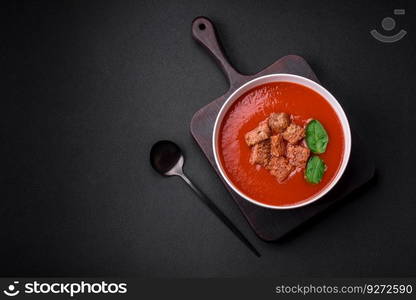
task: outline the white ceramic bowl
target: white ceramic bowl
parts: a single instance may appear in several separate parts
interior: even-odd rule
[[[243,198],[257,205],[268,208],[275,209],[291,209],[301,207],[317,201],[331,190],[339,180],[343,174],[345,170],[349,160],[351,149],[351,134],[348,120],[341,106],[332,94],[316,82],[300,76],[289,74],[272,74],[253,79],[243,85],[230,95],[221,108],[215,122],[213,132],[213,150],[215,161],[221,175],[229,186],[238,194]],[[234,102],[238,100],[244,93],[258,86],[273,82],[289,82],[299,84],[311,89],[319,94],[329,103],[336,113],[341,123],[344,137],[344,152],[341,165],[334,179],[318,193],[296,204],[280,206],[276,205],[268,205],[249,197],[239,190],[228,177],[221,163],[218,150],[218,138],[221,124],[228,110]]]

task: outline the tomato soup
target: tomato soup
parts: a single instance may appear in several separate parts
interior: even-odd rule
[[[228,110],[221,124],[218,143],[218,150],[221,163],[228,178],[242,193],[259,202],[269,205],[285,206],[297,204],[306,201],[326,187],[335,177],[341,165],[344,152],[344,140],[343,129],[336,113],[329,103],[319,94],[307,87],[292,82],[275,82],[258,86],[243,94]],[[320,184],[312,184],[305,181],[304,172],[298,172],[289,180],[283,183],[277,183],[276,178],[263,168],[259,168],[249,163],[250,150],[245,141],[245,134],[257,126],[259,122],[265,119],[273,112],[284,112],[295,116],[293,121],[299,125],[304,125],[311,119],[317,119],[322,123],[326,130],[329,138],[329,142],[325,153],[319,155],[324,161],[327,168]]]

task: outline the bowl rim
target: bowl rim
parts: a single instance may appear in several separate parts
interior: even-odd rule
[[[221,176],[229,187],[241,197],[246,200],[256,205],[267,208],[279,210],[293,209],[305,206],[314,202],[326,195],[337,183],[344,173],[349,161],[352,143],[350,125],[342,106],[330,92],[318,83],[302,76],[285,73],[275,73],[254,78],[243,84],[227,97],[226,101],[222,105],[218,113],[213,127],[212,144],[215,163],[219,171]],[[218,147],[218,137],[222,122],[226,113],[233,103],[239,99],[241,95],[254,88],[270,82],[289,82],[299,84],[313,90],[322,96],[334,110],[341,124],[343,130],[344,140],[344,151],[342,163],[335,176],[321,191],[302,201],[289,205],[269,205],[256,200],[246,195],[236,187],[228,177],[222,166],[217,149]]]

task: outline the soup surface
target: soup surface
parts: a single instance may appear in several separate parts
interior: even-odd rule
[[[287,82],[276,82],[262,85],[254,88],[241,96],[229,109],[221,125],[219,137],[219,155],[222,166],[231,182],[243,193],[256,201],[269,205],[277,205],[281,206],[297,204],[306,201],[311,197],[318,193],[333,180],[341,164],[344,150],[344,139],[341,124],[334,110],[321,95],[310,89],[298,84]],[[303,172],[298,172],[289,180],[281,184],[264,168],[259,168],[249,163],[250,150],[245,141],[245,134],[257,126],[259,122],[265,119],[273,112],[285,112],[295,116],[294,122],[303,127],[311,119],[317,119],[324,125],[329,137],[329,142],[325,153],[319,155],[325,162],[327,169],[320,184],[312,184],[305,181]]]

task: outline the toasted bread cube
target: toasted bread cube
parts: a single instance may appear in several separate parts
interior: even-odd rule
[[[259,165],[265,167],[268,163],[270,159],[270,140],[268,139],[255,144],[251,149],[251,152],[249,162],[253,165]]]
[[[266,120],[259,123],[259,126],[245,134],[245,140],[248,146],[252,146],[260,142],[269,138],[271,134],[271,131],[268,125]]]
[[[269,116],[268,123],[268,124],[270,128],[274,134],[281,133],[289,126],[290,122],[290,118],[288,114],[286,113],[273,113]]]
[[[285,140],[292,144],[295,144],[305,137],[305,129],[297,124],[291,123],[283,133],[282,135]]]
[[[267,166],[267,168],[273,176],[275,176],[278,182],[281,183],[288,178],[288,177],[294,169],[294,167],[293,166],[289,164],[288,160],[284,157],[280,156],[281,157],[272,157],[269,162]]]
[[[298,145],[287,144],[287,149],[286,151],[289,162],[292,166],[300,168],[304,168],[305,167],[307,162],[310,155],[310,151],[308,148]]]
[[[286,152],[286,143],[283,138],[281,134],[279,134],[271,136],[270,140],[271,142],[271,153],[272,155],[277,157],[280,156],[284,156]]]

